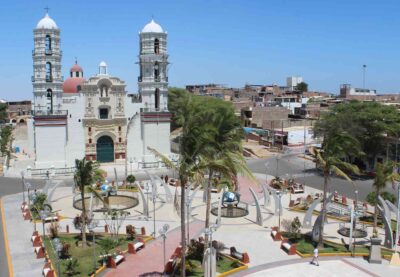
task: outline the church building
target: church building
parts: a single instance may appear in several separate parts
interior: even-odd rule
[[[156,149],[161,153],[170,157],[170,114],[168,110],[168,82],[167,69],[168,65],[167,42],[167,33],[153,20],[145,26],[139,34],[140,45],[139,62],[140,74],[138,78],[138,94],[127,94],[125,82],[119,78],[111,75],[106,62],[102,61],[99,65],[97,74],[85,79],[83,69],[77,62],[71,67],[69,77],[64,81],[61,73],[62,65],[62,52],[60,42],[60,30],[55,21],[46,14],[38,23],[34,30],[33,71],[32,81],[33,89],[33,118],[28,123],[28,135],[31,148],[35,154],[35,168],[65,168],[74,166],[75,159],[86,159],[103,163],[136,164],[139,168],[148,167],[158,167],[161,163],[147,148],[151,147]]]

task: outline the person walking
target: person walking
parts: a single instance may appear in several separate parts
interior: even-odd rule
[[[317,266],[319,266],[318,255],[318,249],[316,245],[313,252],[314,253],[312,261],[311,260],[310,264],[315,264]],[[316,264],[315,263],[316,261]]]

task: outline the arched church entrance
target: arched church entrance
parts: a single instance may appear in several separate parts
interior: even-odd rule
[[[114,143],[111,137],[105,135],[98,138],[96,146],[97,161],[101,163],[109,162],[113,162],[114,160]]]

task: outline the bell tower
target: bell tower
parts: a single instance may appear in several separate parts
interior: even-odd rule
[[[167,32],[164,32],[161,26],[153,20],[147,24],[139,34],[140,40],[140,50],[139,59],[140,75],[138,79],[139,92],[142,98],[142,101],[144,105],[144,111],[168,111],[168,83],[167,68],[168,64],[167,43]]]
[[[34,111],[42,113],[51,114],[61,111],[63,78],[61,75],[61,64],[62,52],[60,48],[60,30],[53,19],[52,20],[46,12],[44,17],[39,21],[36,27],[33,31],[34,35],[34,50],[32,51],[33,65],[33,73],[32,80],[34,99]]]
[[[139,93],[142,100],[142,107],[140,111],[141,128],[142,132],[141,136],[143,143],[142,161],[152,163],[156,162],[157,158],[149,151],[148,147],[154,148],[165,155],[170,155],[170,121],[171,115],[168,110],[168,76],[167,69],[168,65],[167,42],[167,33],[153,19],[142,30],[139,34],[140,40],[140,48],[139,59],[140,75],[138,78]]]

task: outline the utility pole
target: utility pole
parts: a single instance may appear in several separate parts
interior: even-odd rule
[[[365,89],[365,76],[367,64],[366,66],[364,63],[363,68],[363,89]]]

